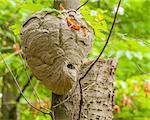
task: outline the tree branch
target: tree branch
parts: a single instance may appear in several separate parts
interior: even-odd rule
[[[77,8],[76,11],[77,11],[87,4],[89,1],[90,0],[87,0],[87,1]]]
[[[31,74],[30,79],[29,78],[26,84],[25,84],[22,90],[22,92],[24,92],[28,86],[30,82],[30,81],[33,77],[33,74],[32,76]],[[22,95],[21,93],[20,93],[16,100],[16,102],[19,102]]]
[[[32,104],[24,95],[21,89],[17,80],[15,76],[8,65],[5,61],[1,53],[0,54],[0,55],[5,65],[13,78],[14,81],[19,91],[25,100],[31,107],[44,114],[49,114],[50,116],[51,111],[49,112],[45,112],[40,109],[39,109]]]
[[[98,60],[101,56],[106,48],[109,42],[110,38],[111,35],[114,27],[117,16],[119,8],[121,1],[122,0],[119,0],[119,1],[116,12],[115,14],[113,23],[108,36],[106,40],[105,44],[100,53],[96,60],[94,61],[86,72],[79,80],[80,81],[85,78],[88,73]]]
[[[32,83],[28,72],[25,64],[23,60],[22,54],[19,52],[19,56],[23,65],[23,67],[25,71],[26,75],[33,90],[35,95],[40,102],[40,98]],[[11,29],[7,29],[13,34],[12,38],[14,38],[13,40],[15,45],[16,43],[17,45],[16,36],[12,30]],[[15,37],[13,37],[13,36],[14,36]]]
[[[147,75],[150,76],[150,74],[142,69],[139,64],[136,64],[137,67],[139,71],[143,72],[142,73]]]

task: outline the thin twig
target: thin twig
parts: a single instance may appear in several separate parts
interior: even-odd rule
[[[15,83],[19,91],[26,101],[31,107],[44,114],[50,114],[51,110],[50,112],[45,112],[39,109],[33,105],[32,104],[24,95],[22,91],[16,78],[8,65],[4,59],[1,53],[0,54],[0,55],[2,59],[8,70],[12,76]]]
[[[70,92],[65,98],[64,100],[57,104],[52,107],[55,108],[65,103],[66,102],[73,96],[78,85],[78,82],[76,82],[76,83]]]
[[[34,92],[39,101],[40,101],[40,98],[32,83],[28,72],[26,68],[26,66],[24,62],[23,58],[20,52],[19,51],[19,56],[23,65],[23,66],[25,70],[25,72],[29,81]],[[16,39],[16,37],[13,31],[9,29],[8,30],[14,35],[14,39],[13,40],[15,44],[17,44]]]
[[[14,55],[19,54],[19,56],[23,65],[23,66],[25,70],[26,75],[30,83],[35,95],[40,102],[40,98],[32,83],[30,79],[29,73],[28,72],[26,68],[26,65],[24,63],[23,58],[21,54],[21,50],[19,50],[19,52],[14,53]],[[16,36],[12,30],[10,29],[8,28],[10,27],[3,26],[7,28],[5,29],[7,29],[11,32],[13,36],[12,35],[14,43],[15,44],[17,44],[16,40]]]
[[[23,94],[24,92],[29,85],[30,82],[28,81],[30,81],[29,78],[27,82],[22,89]],[[15,103],[19,102],[22,96],[21,92],[17,98]],[[16,106],[14,106],[11,111],[15,109]],[[30,78],[31,80],[33,76],[31,74]]]
[[[29,78],[26,84],[25,84],[22,90],[23,93],[29,85],[30,81],[31,78],[32,80],[33,74],[32,76],[31,74],[30,79]],[[19,102],[22,95],[21,93],[20,93],[16,100],[16,102]]]
[[[23,52],[20,50],[18,52],[13,53],[4,59],[5,61],[11,58],[11,57],[16,56],[19,52]],[[0,64],[4,61],[0,61]],[[0,49],[1,50],[1,49]],[[2,51],[1,52],[2,52]]]
[[[89,0],[87,0],[87,1],[77,8],[76,11],[77,11],[87,4]]]
[[[85,78],[85,77],[91,69],[99,59],[104,51],[106,47],[107,46],[110,39],[110,37],[112,33],[115,23],[117,16],[119,8],[121,1],[122,0],[119,0],[118,7],[117,5],[117,10],[115,14],[113,23],[108,36],[106,40],[106,42],[104,46],[96,60],[94,61],[86,72],[79,80],[80,81]]]
[[[68,97],[59,103],[53,106],[53,108],[55,108],[63,104],[68,101],[71,97],[73,95],[68,95]]]
[[[137,68],[143,73],[149,76],[150,76],[150,74],[149,73],[144,71],[140,66],[139,64],[136,64]]]
[[[109,34],[106,40],[106,42],[102,50],[96,60],[94,61],[86,72],[79,80],[80,95],[80,103],[79,108],[80,106],[78,118],[77,120],[80,120],[82,107],[83,101],[83,97],[82,93],[83,93],[81,82],[82,78],[83,80],[95,64],[99,59],[104,51],[106,47],[107,46],[110,39],[110,37],[112,33],[116,20],[119,8],[121,1],[122,0],[119,0],[119,1],[116,12],[114,18],[113,23],[110,30]]]
[[[34,94],[37,98],[39,102],[40,101],[40,97],[39,97],[38,93],[34,87],[32,83],[28,72],[25,64],[21,53],[19,51],[19,56],[23,65],[23,66],[25,70],[26,75],[28,79],[32,89],[33,89]],[[14,35],[14,39],[13,40],[15,44],[17,44],[16,39],[16,37],[14,33],[11,29],[7,29]],[[48,110],[50,109],[47,109],[41,106],[42,109]]]
[[[83,89],[83,91],[87,90],[94,86],[96,83],[100,72],[100,67],[99,68],[96,76],[96,79],[95,80],[96,82],[93,82],[93,83],[87,86]],[[99,66],[100,66],[100,62],[99,61]]]

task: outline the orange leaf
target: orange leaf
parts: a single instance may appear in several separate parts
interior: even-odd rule
[[[125,106],[127,103],[127,99],[128,99],[126,95],[127,94],[123,94],[122,102],[122,106]]]
[[[139,84],[134,84],[134,91],[137,92],[138,92],[138,88],[139,90],[138,85]]]
[[[148,95],[150,92],[150,83],[146,82],[144,85],[144,87],[145,97],[148,97]]]
[[[18,53],[20,49],[20,47],[18,43],[17,43],[13,45],[13,48],[16,53]]]
[[[38,100],[37,99],[35,107],[39,109],[40,109],[41,105],[40,106],[40,101]],[[37,113],[40,112],[34,109],[33,114],[35,120],[36,120]]]
[[[113,108],[115,113],[119,113],[120,111],[120,107],[118,105],[114,105],[114,107]]]
[[[70,28],[77,30],[80,30],[81,26],[82,25],[78,24],[78,22],[74,19],[76,18],[68,17],[66,19],[68,24]]]
[[[132,101],[129,97],[127,100],[127,106],[131,108],[132,106]]]

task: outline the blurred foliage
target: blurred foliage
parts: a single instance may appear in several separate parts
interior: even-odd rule
[[[115,115],[115,119],[124,119],[147,120],[150,116],[150,54],[150,7],[150,0],[122,0],[122,4],[120,8],[118,17],[113,34],[112,35],[108,46],[102,58],[118,58],[118,65],[116,73],[115,88],[116,88],[115,95],[115,100],[116,100],[114,108]],[[24,69],[21,65],[26,64],[18,55],[19,47],[20,43],[20,39],[19,35],[21,26],[23,22],[28,16],[37,11],[48,8],[52,8],[53,4],[53,0],[1,0],[0,5],[0,46],[1,52],[6,61],[11,68],[13,72],[17,77],[19,82],[22,87],[27,81],[27,77]],[[95,31],[95,39],[93,43],[93,48],[91,52],[88,57],[91,60],[95,59],[101,50],[104,44],[113,20],[115,9],[117,5],[118,0],[99,0],[90,0],[88,4],[81,9],[81,12],[89,23],[92,25]],[[21,120],[32,119],[36,118],[36,120],[49,119],[49,116],[44,116],[40,113],[35,113],[30,107],[29,108],[23,97],[18,105],[20,109],[21,115]],[[33,83],[40,96],[40,97],[43,102],[50,101],[51,95],[51,91],[48,90],[37,81],[36,78],[33,78]],[[3,88],[3,77],[8,71],[5,66],[1,58],[0,59],[0,87]],[[29,86],[25,92],[25,96],[32,100],[35,105],[36,102],[36,98],[33,94],[33,89]],[[0,99],[3,97],[0,89]],[[13,42],[17,40],[17,44]],[[30,70],[27,71],[31,74]],[[86,0],[82,0],[83,3]],[[51,103],[48,103],[50,107]]]

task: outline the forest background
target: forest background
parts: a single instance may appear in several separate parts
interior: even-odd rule
[[[122,0],[122,1],[115,27],[109,43],[106,50],[103,55],[102,58],[106,59],[111,58],[118,58],[118,64],[116,72],[115,87],[115,103],[114,110],[115,120],[126,120],[127,118],[133,120],[149,120],[150,116],[150,6],[150,0]],[[22,89],[28,80],[25,70],[23,66],[27,63],[19,57],[20,47],[20,32],[21,26],[23,22],[28,16],[37,11],[45,9],[49,9],[53,7],[53,0],[0,0],[0,53],[9,66],[16,77]],[[95,31],[95,39],[93,43],[93,47],[90,53],[87,58],[91,60],[95,59],[98,55],[104,44],[110,28],[112,23],[118,0],[89,0],[88,4],[87,4],[81,9],[81,13],[83,14],[85,18],[93,27]],[[30,120],[34,119],[39,120],[43,119],[45,120],[49,120],[49,116],[44,115],[32,109],[26,102],[22,97],[18,103],[12,100],[10,103],[4,103],[3,96],[4,98],[4,91],[5,87],[12,88],[10,87],[16,85],[13,83],[6,83],[6,77],[11,77],[7,68],[1,57],[0,60],[0,110],[3,104],[14,104],[18,107],[18,111],[20,114],[20,120],[26,120],[27,117]],[[51,91],[47,89],[37,81],[34,76],[32,79],[33,84],[39,95],[41,100],[46,107],[51,106]],[[38,106],[37,98],[34,96],[33,91],[31,86],[29,85],[24,92],[25,96],[36,106]],[[20,93],[14,89],[10,96],[18,96]],[[30,76],[32,72],[27,68]],[[0,112],[0,117],[2,116],[3,112]],[[82,0],[83,4],[86,0]],[[7,98],[11,100],[11,97]]]

